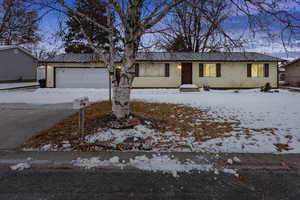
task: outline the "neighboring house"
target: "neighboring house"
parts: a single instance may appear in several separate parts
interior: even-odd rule
[[[9,46],[0,46],[0,82],[5,82],[28,81],[35,81],[36,79],[36,70],[38,62],[36,58],[27,50],[23,48],[18,46],[11,45]]]
[[[213,88],[253,88],[260,87],[269,82],[272,87],[278,87],[278,63],[285,60],[263,54],[246,52],[193,53],[178,53],[156,52],[149,52],[145,53],[138,53],[137,58],[137,76],[133,82],[133,88],[177,88],[184,84],[194,84],[200,87],[206,84]],[[109,82],[108,73],[103,63],[97,61],[97,58],[92,54],[62,54],[46,61],[46,77],[47,87],[80,87],[85,88],[89,87],[100,88],[105,88],[109,86]]]
[[[292,86],[300,87],[300,58],[298,58],[288,63],[284,66],[285,70],[284,76],[285,80],[285,82]]]

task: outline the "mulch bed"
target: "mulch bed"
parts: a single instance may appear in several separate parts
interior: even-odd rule
[[[138,124],[146,125],[150,128],[162,133],[169,132],[174,132],[178,134],[182,137],[194,137],[197,142],[204,142],[211,139],[225,137],[230,137],[235,132],[242,130],[248,132],[252,129],[242,128],[241,129],[239,121],[233,119],[229,121],[225,119],[221,120],[218,118],[211,116],[207,110],[176,104],[157,103],[135,102],[130,103],[132,117],[139,122]],[[39,148],[45,145],[50,144],[55,146],[59,149],[64,143],[64,141],[68,141],[72,145],[72,150],[87,151],[92,151],[96,148],[91,148],[91,144],[83,145],[81,139],[88,135],[94,134],[102,130],[105,130],[111,128],[107,125],[113,120],[111,109],[111,103],[107,101],[94,103],[85,110],[86,123],[85,136],[80,136],[78,132],[78,114],[75,114],[61,121],[51,128],[29,139],[23,147],[26,148]],[[133,146],[126,147],[125,149],[128,150]],[[97,144],[99,145],[103,147],[103,144]],[[118,148],[117,150],[124,150],[122,149]],[[160,144],[156,144],[158,147]]]

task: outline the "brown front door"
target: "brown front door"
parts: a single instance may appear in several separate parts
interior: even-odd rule
[[[192,84],[192,63],[182,63],[182,68],[181,72],[182,76],[182,84]]]

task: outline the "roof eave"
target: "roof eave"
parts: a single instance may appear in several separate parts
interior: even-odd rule
[[[153,60],[145,59],[145,60],[138,59],[135,61],[142,62],[282,62],[286,60]]]

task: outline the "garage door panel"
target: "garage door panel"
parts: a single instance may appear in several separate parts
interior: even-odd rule
[[[109,86],[109,79],[107,69],[103,68],[57,68],[55,69],[56,87],[59,88],[108,88]]]

